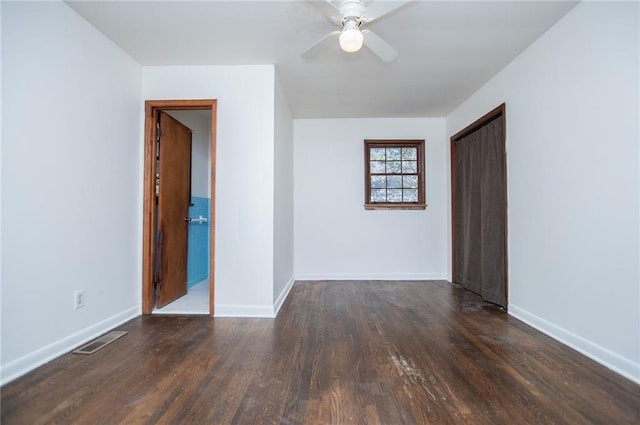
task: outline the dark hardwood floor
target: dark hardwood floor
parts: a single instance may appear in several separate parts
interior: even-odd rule
[[[447,282],[300,282],[295,285],[277,319],[211,319],[205,316],[149,316],[134,319],[119,328],[130,334],[91,356],[66,354],[1,389],[1,424],[447,424],[640,424],[640,387],[481,301],[479,297]]]

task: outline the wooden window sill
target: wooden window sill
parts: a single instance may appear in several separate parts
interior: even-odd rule
[[[378,204],[365,204],[364,206],[365,210],[423,210],[427,208],[427,204],[402,204],[398,203],[394,204],[385,203],[385,204],[382,203]]]

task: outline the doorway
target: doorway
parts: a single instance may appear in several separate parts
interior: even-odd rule
[[[186,261],[180,266],[176,266],[175,259],[184,255],[171,255],[165,251],[172,248],[176,238],[169,235],[170,231],[162,221],[162,203],[157,203],[160,187],[171,187],[176,180],[180,180],[180,166],[172,165],[174,156],[180,156],[179,152],[171,155],[172,161],[159,161],[161,149],[158,136],[162,133],[159,125],[161,117],[167,122],[173,119],[166,115],[179,115],[187,111],[202,111],[210,118],[210,134],[209,138],[210,168],[207,172],[207,183],[210,202],[209,216],[200,218],[197,207],[198,199],[191,196],[186,202],[193,204],[177,213],[177,220],[173,220],[185,235],[197,226],[207,223],[209,252],[208,257],[208,277],[205,281],[192,283],[206,284],[208,291],[208,315],[214,316],[215,272],[215,170],[217,100],[154,100],[145,102],[144,196],[143,201],[143,254],[142,287],[142,314],[151,314],[156,306],[157,300],[157,285],[165,284],[168,272],[167,261],[174,261],[171,272],[181,274],[180,281],[184,280],[184,289],[186,293],[187,281]],[[183,205],[182,199],[171,198],[171,192],[166,192],[164,212],[168,211],[167,206]],[[187,190],[191,194],[191,175],[188,176],[189,186]],[[165,129],[163,123],[163,131],[173,131]],[[162,149],[168,149],[164,144]],[[177,175],[171,175],[175,171]]]
[[[506,137],[505,104],[502,104],[456,134],[451,139],[451,191],[452,213],[452,281],[480,295],[487,301],[507,309],[508,299],[507,238]]]

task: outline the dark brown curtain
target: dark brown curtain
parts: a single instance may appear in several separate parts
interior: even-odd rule
[[[499,117],[467,136],[456,142],[455,171],[455,260],[454,281],[466,288],[479,294],[487,301],[506,307],[505,274],[505,199],[503,128],[503,118]]]

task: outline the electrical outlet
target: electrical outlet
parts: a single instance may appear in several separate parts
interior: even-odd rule
[[[74,309],[78,309],[84,307],[85,303],[85,293],[83,289],[74,292]]]

